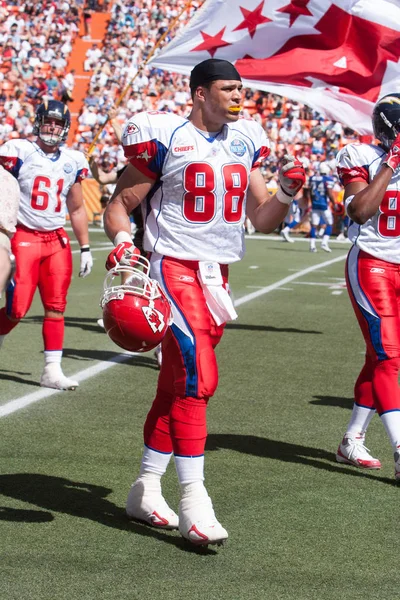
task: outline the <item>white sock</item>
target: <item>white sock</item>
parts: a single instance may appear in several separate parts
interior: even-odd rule
[[[312,248],[312,249],[316,247],[316,242],[315,238],[311,238],[310,241],[310,248]]]
[[[145,446],[143,452],[141,464],[139,477],[150,474],[157,476],[159,479],[164,474],[167,468],[172,455],[172,453],[166,453],[158,452]]]
[[[61,365],[62,354],[62,350],[60,351],[44,351],[45,363],[45,365],[52,364],[56,363],[57,364]]]
[[[325,234],[323,237],[323,242],[324,244],[328,244],[330,236]]]
[[[381,415],[381,419],[384,425],[391,442],[393,448],[396,450],[400,444],[400,411],[390,411]]]
[[[359,406],[354,403],[351,417],[346,433],[354,435],[355,434],[361,435],[364,437],[370,422],[376,412],[375,409],[368,408]]]
[[[204,455],[196,457],[190,457],[174,456],[175,464],[179,482],[181,486],[198,482],[204,482]]]

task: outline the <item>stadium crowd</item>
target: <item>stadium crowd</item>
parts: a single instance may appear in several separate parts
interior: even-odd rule
[[[95,10],[110,9],[110,18],[105,36],[101,44],[95,41],[89,45],[84,61],[84,68],[90,76],[88,91],[78,118],[78,126],[71,147],[85,151],[100,131],[95,150],[95,157],[100,167],[107,171],[122,168],[125,163],[123,153],[108,119],[108,112],[115,103],[119,103],[117,118],[121,124],[136,113],[146,109],[167,111],[180,115],[186,115],[192,107],[187,76],[165,72],[151,67],[141,67],[152,52],[156,44],[167,31],[170,23],[180,14],[185,5],[184,0],[172,0],[166,4],[156,0],[116,0],[112,3],[80,0],[27,0],[21,4],[16,0],[1,0],[0,5],[0,75],[0,144],[11,138],[19,137],[31,139],[35,108],[45,98],[55,98],[68,103],[72,99],[75,71],[68,68],[68,59],[82,19]],[[332,175],[335,171],[335,157],[339,149],[347,143],[359,139],[355,132],[337,122],[326,119],[305,105],[272,94],[251,89],[244,89],[243,113],[259,121],[265,129],[271,143],[271,153],[262,168],[268,189],[273,193],[277,186],[277,174],[283,155],[289,151],[303,162],[309,176],[318,172],[322,163],[328,164]],[[165,37],[160,47],[173,37],[177,29],[185,25],[195,12],[198,4],[194,2],[180,16],[175,27]],[[90,41],[90,30],[85,26],[85,39]]]

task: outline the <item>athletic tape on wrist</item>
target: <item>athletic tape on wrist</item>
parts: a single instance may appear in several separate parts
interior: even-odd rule
[[[292,202],[294,197],[289,195],[285,193],[283,189],[278,189],[278,191],[276,193],[276,198],[282,203],[288,205]]]
[[[128,232],[124,231],[120,231],[115,237],[113,241],[114,245],[114,246],[118,246],[120,243],[127,242],[134,244],[133,243],[131,235]]]

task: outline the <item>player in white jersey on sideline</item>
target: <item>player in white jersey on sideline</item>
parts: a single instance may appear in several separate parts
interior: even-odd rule
[[[380,145],[350,144],[344,147],[337,156],[338,174],[345,188],[345,205],[351,221],[348,234],[353,246],[349,253],[346,266],[346,278],[350,299],[366,343],[366,356],[364,365],[355,384],[355,402],[351,418],[336,454],[336,461],[368,469],[380,469],[381,462],[371,455],[365,445],[365,433],[372,417],[377,410],[384,425],[393,448],[395,465],[395,478],[400,480],[400,394],[398,382],[398,375],[400,364],[400,217],[400,94],[394,93],[383,97],[375,104],[372,120],[375,137],[379,140]]]
[[[237,318],[228,290],[228,265],[241,259],[244,253],[244,222],[246,213],[259,232],[272,232],[281,223],[293,198],[304,183],[305,173],[301,163],[290,157],[280,171],[280,189],[273,197],[268,194],[259,166],[270,151],[265,131],[253,120],[240,118],[242,87],[240,75],[232,64],[225,60],[209,59],[199,64],[192,70],[190,80],[193,109],[188,118],[161,112],[140,113],[131,118],[125,128],[122,143],[129,163],[105,212],[105,231],[116,247],[109,255],[106,266],[110,270],[119,260],[130,261],[139,253],[131,241],[129,215],[133,208],[141,203],[145,224],[144,249],[151,254],[151,276],[157,280],[171,302],[174,320],[162,342],[163,358],[156,396],[144,426],[144,450],[139,476],[131,487],[126,506],[128,516],[158,527],[179,528],[183,537],[198,545],[220,544],[229,536],[216,518],[211,500],[204,485],[204,451],[207,434],[206,419],[207,403],[218,385],[218,370],[214,349],[220,340],[227,320]],[[168,505],[162,494],[161,481],[173,453],[181,492],[178,516]]]
[[[72,257],[69,238],[64,228],[67,208],[72,227],[81,249],[80,277],[84,277],[89,274],[93,263],[89,245],[87,214],[83,202],[81,182],[88,174],[88,163],[83,153],[60,146],[67,138],[70,125],[70,114],[65,104],[50,99],[39,106],[36,113],[34,131],[37,136],[35,143],[22,139],[11,140],[0,147],[0,164],[16,178],[20,187],[20,200],[16,230],[11,242],[12,250],[16,258],[16,275],[7,290],[6,306],[0,310],[0,343],[29,311],[35,291],[38,287],[44,308],[43,333],[45,365],[40,382],[42,386],[60,389],[75,389],[79,384],[63,374],[61,367],[64,333],[64,315],[67,294],[72,275]]]
[[[17,219],[20,197],[19,185],[12,175],[0,166],[0,187],[1,191],[0,200],[0,295],[3,291],[12,274],[15,264],[15,259],[11,252],[11,248],[10,239],[14,233]]]

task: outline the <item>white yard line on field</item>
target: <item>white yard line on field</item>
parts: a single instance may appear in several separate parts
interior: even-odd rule
[[[277,289],[294,280],[307,274],[325,267],[329,266],[345,259],[348,254],[344,254],[339,257],[314,265],[302,270],[296,272],[282,279],[275,283],[265,287],[257,291],[253,292],[235,300],[235,306],[239,306],[255,299]]]
[[[234,301],[236,307],[251,301],[279,288],[292,281],[309,273],[334,264],[346,258],[346,254],[341,256],[312,266],[297,272],[284,278],[277,282],[246,295]],[[32,393],[11,401],[0,407],[0,418],[13,413],[44,398],[50,397],[55,394],[64,393],[58,390],[50,389],[43,389]],[[78,372],[70,377],[78,381],[79,383],[99,374],[108,369],[116,365],[124,362],[134,355],[133,353],[122,353],[112,358],[108,361],[103,361],[93,366]]]
[[[58,390],[47,388],[46,389],[42,389],[12,401],[0,407],[0,417],[4,417],[44,398],[57,394],[64,393],[62,390]],[[130,357],[138,355],[137,353],[123,353],[109,359],[109,361],[103,361],[82,371],[70,377],[80,383],[116,365],[127,361]]]

